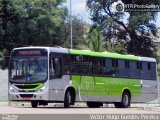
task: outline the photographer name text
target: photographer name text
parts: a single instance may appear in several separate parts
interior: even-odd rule
[[[90,117],[91,120],[159,120],[160,118],[160,114],[91,114]]]

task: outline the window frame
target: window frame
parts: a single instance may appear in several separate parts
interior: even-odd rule
[[[69,54],[59,53],[58,56],[61,56],[61,60],[62,64],[61,63],[62,70],[62,74],[65,75],[74,75],[89,76],[106,77],[122,78],[137,79],[143,79],[142,74],[143,73],[141,73],[143,68],[142,63],[144,62],[153,63],[157,64],[155,62],[143,61],[134,60],[120,59],[105,57],[91,56],[87,55],[73,54]],[[139,74],[140,74],[138,77],[131,77],[130,78],[129,73],[128,71],[127,76],[121,76],[117,75],[113,76],[114,75],[108,75],[103,72],[103,67],[107,69],[108,69],[107,67],[107,63],[108,61],[106,60],[110,60],[111,61],[110,65],[115,67],[111,67],[111,69],[114,68],[119,69],[119,63],[115,65],[114,66],[112,60],[119,62],[119,60],[123,60],[125,62],[124,65],[125,69],[129,70],[130,69],[131,69],[130,63],[131,61],[135,62],[135,68],[136,70],[139,70]],[[85,73],[76,73],[78,72],[72,73],[73,72],[67,73],[64,69],[66,62],[66,57],[65,59],[66,55],[67,57],[72,56],[76,58],[77,56],[80,56],[84,61],[86,56],[89,62],[89,66],[91,66],[91,69],[90,67],[87,74]],[[99,72],[98,74],[94,74],[93,71],[93,66],[92,59],[98,59],[100,64]],[[138,65],[138,69],[137,68],[137,63]],[[155,73],[156,75],[158,74],[156,73]],[[76,67],[75,69],[77,69]]]
[[[54,52],[50,53],[49,58],[49,80],[58,79],[62,78],[63,74],[63,64],[61,63],[63,63],[62,59],[63,61],[62,57],[62,53],[52,53]],[[59,60],[60,64],[60,74],[58,75],[55,74],[56,72],[53,73],[56,75],[52,76],[51,77],[50,67],[51,69],[51,59],[53,63],[52,62],[53,67],[52,65],[53,68],[55,66],[53,65],[54,63],[53,59],[55,58],[58,58],[60,61]],[[55,70],[54,69],[54,71],[55,71]]]

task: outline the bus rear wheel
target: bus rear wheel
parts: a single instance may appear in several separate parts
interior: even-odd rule
[[[98,102],[87,102],[87,106],[90,108],[98,108],[104,105],[102,104],[104,103]]]
[[[38,104],[38,101],[31,101],[31,104],[32,108],[37,108]]]
[[[115,107],[118,108],[128,108],[130,105],[130,98],[131,98],[129,93],[126,91],[125,91],[122,96],[121,102],[118,102],[114,103]]]

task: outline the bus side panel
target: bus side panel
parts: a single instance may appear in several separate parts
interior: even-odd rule
[[[157,81],[149,80],[143,80],[142,83],[142,95],[143,93],[145,97],[144,102],[148,102],[156,99],[157,97],[158,99],[158,91],[157,87],[158,87]]]
[[[94,82],[93,80],[94,80],[92,76],[84,76],[76,75],[72,75],[71,80],[72,78],[72,84],[73,86],[76,90],[76,101],[91,101],[92,98],[92,94]]]
[[[131,98],[137,98],[141,97],[142,93],[141,85],[141,81],[138,79],[117,78],[111,77],[101,77],[83,76],[73,75],[72,78],[72,83],[74,87],[75,89],[76,87],[77,99],[75,100],[80,101],[94,101],[111,102],[120,102],[121,100],[122,95],[124,90],[127,89],[129,90],[131,94]]]
[[[116,88],[114,84],[114,80],[115,80],[114,78],[104,77],[95,77],[95,81],[93,93],[93,98],[91,98],[95,101],[99,101],[97,100],[105,102],[111,102],[115,101],[116,90],[115,90]]]
[[[128,90],[130,92],[131,96],[131,100],[135,97],[140,97],[141,95],[142,90],[140,86],[140,80],[138,79],[134,79],[122,78],[118,78],[116,82],[116,86],[117,90],[116,88],[117,92],[116,97],[120,98],[121,97],[122,97],[124,90]],[[121,99],[120,100],[121,102]]]
[[[107,94],[105,95],[110,96],[110,99],[105,99],[105,101],[109,101],[107,100],[114,102],[120,102],[121,100],[122,95],[124,90],[129,90],[131,94],[131,100],[134,97],[139,97],[141,96],[141,92],[142,90],[140,86],[140,81],[139,79],[135,79],[121,78],[106,78],[106,92]]]
[[[70,86],[70,75],[63,75],[62,78],[52,79],[49,81],[49,100],[54,101],[54,100],[57,101],[64,101],[64,96],[66,87],[69,86]]]
[[[82,101],[80,89],[80,86],[79,88],[81,76],[75,75],[71,75],[72,85],[74,86],[76,93],[76,101]]]
[[[148,102],[156,99],[157,97],[158,99],[158,91],[157,87],[158,87],[157,81],[149,80],[143,80],[141,81],[142,95],[139,97],[134,97],[132,100],[132,102]]]

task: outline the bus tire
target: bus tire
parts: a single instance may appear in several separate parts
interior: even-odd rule
[[[124,92],[122,96],[121,105],[122,108],[128,108],[130,105],[130,97],[131,99],[129,92],[125,91]]]
[[[118,108],[128,108],[130,105],[130,100],[131,96],[130,96],[129,92],[125,91],[124,92],[122,96],[121,102],[118,102],[114,103],[115,107]]]
[[[31,101],[31,104],[32,108],[37,108],[38,104],[38,101]]]
[[[104,103],[98,102],[87,102],[87,106],[90,108],[98,108],[104,105],[102,104]]]
[[[67,90],[65,94],[64,101],[64,108],[69,108],[71,104],[72,97],[73,97],[70,90]]]

